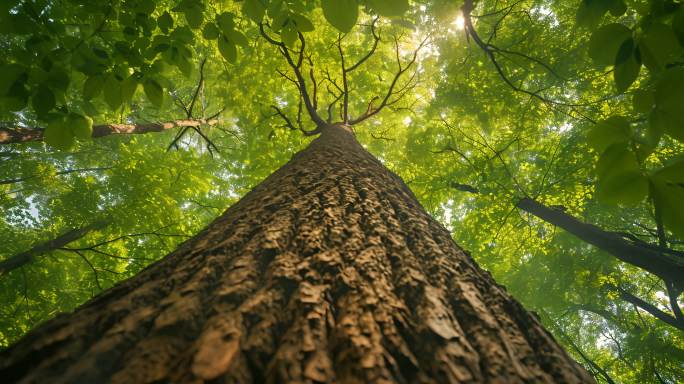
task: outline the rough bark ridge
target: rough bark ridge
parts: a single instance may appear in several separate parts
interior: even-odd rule
[[[177,382],[245,383],[254,382],[429,383],[484,382],[513,383],[574,383],[594,381],[562,349],[532,316],[452,241],[449,232],[424,211],[405,184],[362,148],[343,127],[325,127],[323,134],[194,238],[135,277],[102,294],[71,314],[50,321],[0,355],[0,378],[27,383],[146,383]]]

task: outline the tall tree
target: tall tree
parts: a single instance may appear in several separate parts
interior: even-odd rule
[[[64,382],[184,382],[219,379],[224,382],[517,382],[591,382],[589,375],[565,354],[543,326],[454,243],[448,231],[426,213],[405,184],[358,144],[347,125],[319,125],[320,136],[199,234],[146,271],[101,295],[71,315],[48,322],[2,354],[1,377],[24,382],[43,382],[58,379]]]

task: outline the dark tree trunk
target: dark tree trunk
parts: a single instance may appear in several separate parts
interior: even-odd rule
[[[103,228],[109,224],[109,220],[98,220],[87,225],[74,229],[68,231],[50,240],[40,243],[28,250],[8,257],[4,260],[0,261],[0,276],[19,268],[35,260],[36,258],[63,247],[70,243],[80,239],[92,232]]]
[[[673,250],[660,246],[656,246],[646,243],[638,243],[627,240],[619,233],[605,231],[594,225],[585,223],[566,213],[561,210],[550,208],[530,198],[523,198],[515,205],[547,222],[564,229],[582,240],[599,248],[613,255],[622,261],[628,263],[651,273],[667,281],[673,282],[677,287],[684,287],[684,253]]]
[[[343,127],[324,127],[322,135],[195,237],[135,277],[107,291],[71,314],[49,321],[0,355],[0,375],[5,381],[75,383],[203,383],[293,382],[387,383],[526,382],[565,383],[593,382],[590,376],[563,351],[535,317],[531,315],[454,243],[447,231],[424,211],[406,185],[360,146]]]

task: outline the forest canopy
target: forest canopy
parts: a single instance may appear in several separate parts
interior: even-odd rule
[[[450,231],[455,241],[542,321],[549,331],[600,383],[674,383],[684,381],[684,315],[681,311],[684,271],[684,4],[674,0],[319,0],[114,0],[5,0],[0,3],[0,287],[0,345],[7,347],[45,320],[70,311],[97,294],[134,275],[194,235],[310,142],[325,124],[349,125],[362,145],[405,181],[423,206]]]

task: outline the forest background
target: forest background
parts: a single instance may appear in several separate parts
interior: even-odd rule
[[[70,310],[163,256],[206,225],[309,142],[306,110],[293,69],[263,31],[263,27],[296,52],[305,40],[308,53],[300,67],[322,115],[336,121],[345,116],[345,104],[366,120],[354,128],[360,142],[407,183],[427,210],[450,230],[455,240],[530,310],[534,310],[560,343],[601,382],[674,383],[684,381],[684,317],[680,308],[684,276],[684,161],[681,142],[684,138],[684,6],[676,1],[593,0],[589,1],[355,1],[140,1],[11,1],[0,4],[0,115],[0,303],[0,344],[7,346],[44,320]]]

